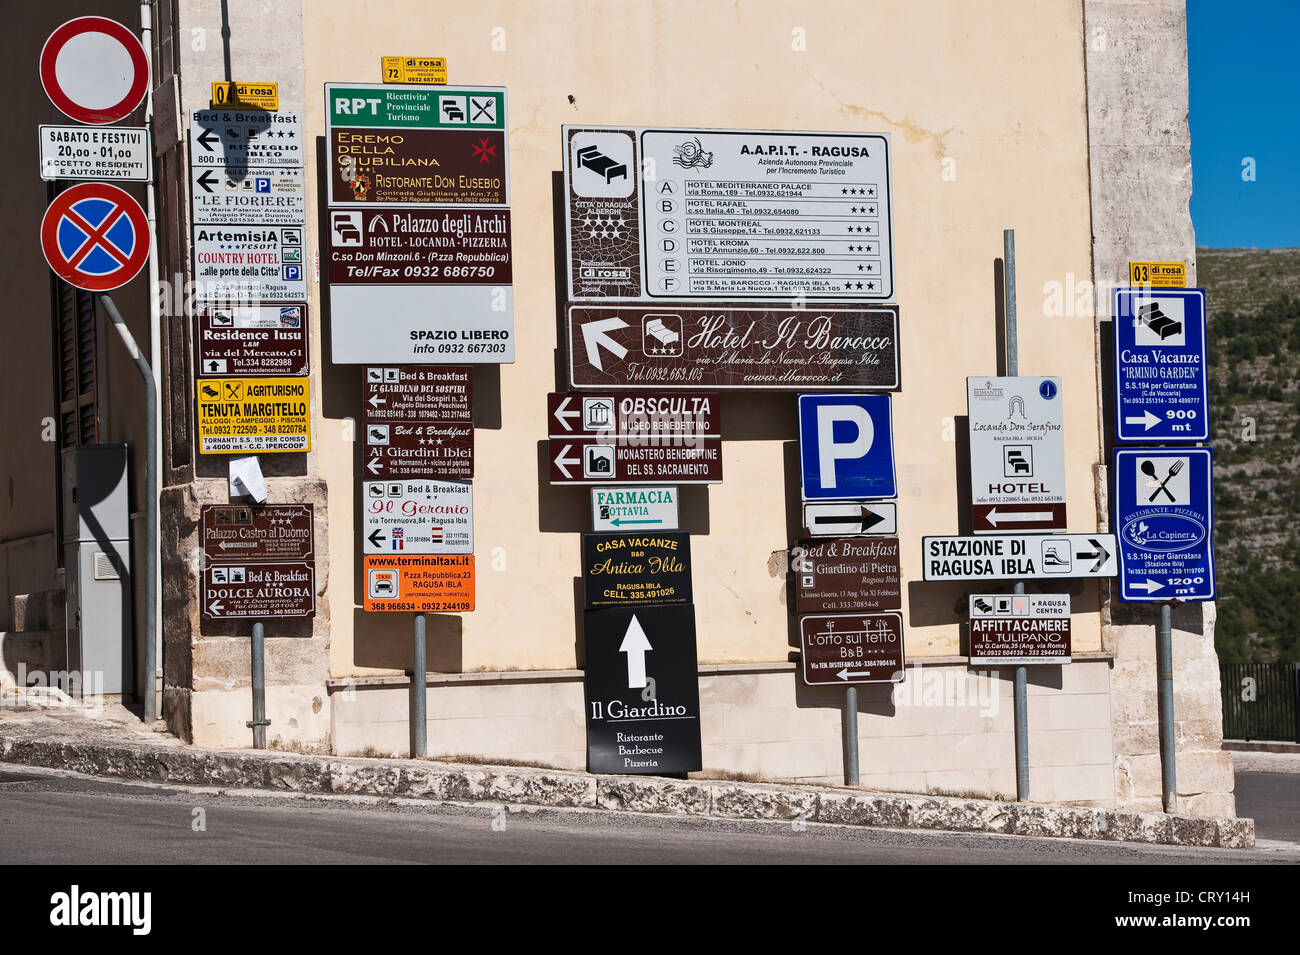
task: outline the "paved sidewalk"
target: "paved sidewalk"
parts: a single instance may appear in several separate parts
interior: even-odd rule
[[[1226,848],[1251,848],[1256,840],[1251,819],[1214,819],[1080,807],[876,792],[856,788],[649,777],[596,776],[581,772],[510,766],[469,765],[428,760],[351,758],[246,750],[204,750],[186,746],[165,731],[144,726],[121,708],[104,710],[92,719],[79,710],[0,711],[0,762],[46,767],[111,778],[245,789],[536,806],[576,808],[740,820],[796,820],[854,826],[934,830]]]

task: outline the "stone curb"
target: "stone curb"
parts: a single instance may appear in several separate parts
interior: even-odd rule
[[[0,761],[121,779],[236,788],[255,788],[302,793],[401,797],[460,802],[478,801],[734,819],[807,821],[852,826],[934,830],[1241,849],[1255,846],[1255,827],[1252,819],[1191,817],[1092,808],[886,793],[843,788],[646,777],[599,777],[579,772],[521,767],[469,766],[428,761],[317,756],[267,752],[205,750],[132,741],[56,740],[0,735]]]
[[[1259,741],[1223,740],[1221,749],[1231,752],[1256,753],[1254,752],[1289,754],[1300,754],[1300,743],[1280,741]]]

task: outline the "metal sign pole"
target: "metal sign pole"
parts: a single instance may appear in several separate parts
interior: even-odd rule
[[[144,686],[140,690],[143,706],[143,720],[147,725],[157,719],[156,694],[158,595],[158,492],[159,482],[158,459],[158,393],[155,376],[110,295],[101,294],[99,300],[135,363],[144,383],[146,406],[145,504],[146,514],[144,625]]]
[[[259,620],[253,622],[251,645],[251,674],[253,713],[253,719],[246,724],[253,729],[253,749],[266,749],[266,728],[270,722],[266,717],[265,690],[264,631],[263,622]]]
[[[424,758],[427,752],[427,690],[426,667],[426,619],[424,613],[416,613],[414,620],[414,657],[410,693],[409,713],[410,727],[410,753],[412,758]]]
[[[859,746],[857,708],[857,690],[855,685],[849,684],[845,689],[844,743],[845,747],[845,784],[853,786],[859,785]]]
[[[1027,701],[1027,667],[1017,666],[1014,675],[1014,721],[1017,801],[1027,801],[1029,797],[1029,769]],[[1007,228],[1004,232],[1004,276],[1006,319],[1007,375],[1013,377],[1018,376],[1018,346],[1017,309],[1015,275],[1015,249],[1014,230]],[[1021,596],[1025,593],[1024,581],[1017,581],[1014,586],[1014,593]]]
[[[1176,764],[1171,627],[1172,621],[1172,602],[1160,604],[1160,616],[1157,633],[1158,702],[1162,775],[1163,808],[1166,813],[1176,813]]]

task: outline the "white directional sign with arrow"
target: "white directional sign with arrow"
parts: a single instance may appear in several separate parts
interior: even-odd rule
[[[804,526],[810,536],[844,536],[873,535],[892,536],[897,534],[897,502],[859,502],[804,505]]]
[[[1045,535],[1020,535],[936,536],[923,538],[923,579],[927,581],[1024,579],[1060,577],[1114,577],[1118,572],[1116,537],[1112,534],[1065,534]]]
[[[302,168],[258,167],[236,171],[195,166],[190,169],[194,222],[209,225],[228,225],[249,222],[270,225],[302,225],[305,220],[305,194]]]
[[[677,487],[653,486],[632,486],[611,488],[593,488],[591,492],[593,516],[593,532],[616,532],[628,529],[658,531],[679,529]]]
[[[190,135],[190,166],[213,167],[240,174],[252,167],[303,167],[305,158],[302,146],[301,115],[295,112],[269,112],[257,110],[210,109],[193,111]]]
[[[473,554],[473,499],[471,481],[420,480],[416,481],[368,481],[363,483],[363,552],[367,554]]]

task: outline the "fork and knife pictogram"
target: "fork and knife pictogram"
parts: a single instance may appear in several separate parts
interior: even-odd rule
[[[1166,495],[1171,503],[1176,503],[1176,499],[1167,487],[1168,482],[1181,471],[1184,465],[1183,459],[1176,459],[1167,474],[1148,499],[1152,503],[1161,492]],[[1141,470],[1155,481],[1157,478],[1154,461],[1146,460],[1141,463]]]

